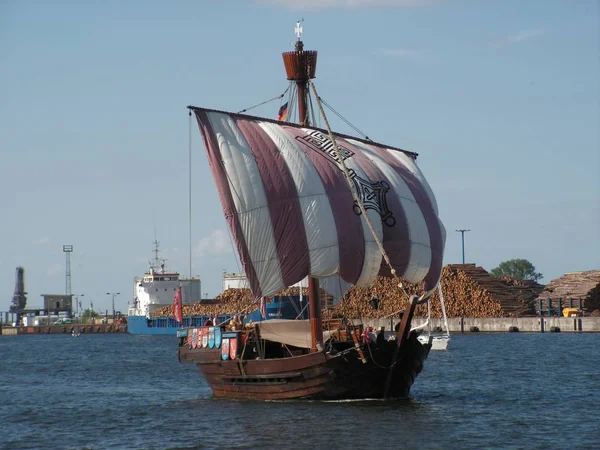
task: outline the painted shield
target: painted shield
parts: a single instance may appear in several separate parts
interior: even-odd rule
[[[187,337],[188,335],[188,330],[186,329],[178,329],[176,332],[177,337]]]
[[[194,328],[192,331],[192,348],[197,348],[198,338],[198,329]]]
[[[208,346],[208,327],[203,327],[202,330],[202,347],[205,348]]]
[[[208,346],[209,348],[213,348],[215,344],[215,342],[214,331],[215,327],[209,327],[208,332]]]
[[[192,348],[192,333],[188,333],[187,338],[187,342],[189,347]]]
[[[216,348],[220,348],[222,340],[221,329],[220,327],[215,327],[214,330],[214,344]]]
[[[221,359],[223,360],[227,360],[229,359],[230,343],[230,339],[223,339],[222,342],[221,355]]]
[[[237,338],[231,338],[229,344],[229,354],[231,359],[234,360],[236,359],[237,353],[237,342],[238,342]]]

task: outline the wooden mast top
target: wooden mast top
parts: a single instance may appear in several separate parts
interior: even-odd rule
[[[315,78],[317,55],[317,51],[306,51],[300,38],[302,34],[302,27],[300,22],[297,22],[295,30],[297,39],[294,51],[286,52],[282,54],[288,80],[296,82],[298,93],[298,102],[299,124],[305,126],[309,125],[308,108],[307,109],[308,83],[309,80]],[[319,351],[323,341],[323,332],[321,314],[321,308],[319,290],[319,283],[317,279],[309,276],[309,310],[311,329],[311,351]]]
[[[294,51],[286,52],[282,54],[287,75],[287,79],[295,81],[298,89],[298,101],[299,123],[304,126],[308,125],[307,107],[308,85],[308,80],[315,78],[317,58],[317,51],[310,51],[304,50],[304,45],[300,38],[302,31],[302,27],[299,21],[295,29],[297,37]]]

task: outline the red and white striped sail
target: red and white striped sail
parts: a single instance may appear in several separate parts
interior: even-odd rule
[[[352,285],[368,286],[377,276],[390,274],[374,237],[352,196],[352,192],[326,131],[237,114],[197,108],[193,108],[204,140],[209,162],[226,218],[252,291],[256,297],[271,295],[309,276],[320,278],[335,276]],[[426,290],[433,289],[440,279],[445,238],[445,230],[439,218],[435,198],[427,182],[415,162],[416,155],[363,140],[335,135],[336,141],[373,226],[398,274],[411,283],[424,282]]]

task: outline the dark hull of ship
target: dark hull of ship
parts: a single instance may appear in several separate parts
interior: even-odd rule
[[[241,359],[221,361],[221,349],[199,348],[193,349],[183,343],[179,348],[179,359],[181,363],[195,363],[210,386],[215,397],[260,400],[313,399],[321,400],[403,398],[407,397],[416,378],[422,369],[431,347],[431,343],[423,345],[418,341],[416,333],[411,333],[399,352],[395,341],[385,341],[378,346],[364,347],[363,354],[366,362],[363,362],[357,350],[351,347],[333,354],[321,351],[285,358],[261,359]]]

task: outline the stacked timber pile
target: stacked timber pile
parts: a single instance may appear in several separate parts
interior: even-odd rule
[[[486,270],[473,264],[444,266],[441,283],[448,317],[500,317],[533,314],[534,301],[544,287],[532,281],[516,281],[492,277]],[[378,278],[369,288],[352,287],[335,309],[326,311],[327,316],[338,314],[350,317],[365,318],[378,318],[396,315],[407,306],[407,298],[398,287],[398,282],[388,278]],[[432,317],[442,318],[438,294],[436,291],[432,297]],[[408,295],[420,293],[418,286],[403,283],[403,288]],[[426,304],[416,308],[415,316],[420,317],[426,316]],[[377,299],[377,305],[373,300]]]
[[[193,304],[184,304],[182,308],[183,317],[194,316],[232,314],[242,314],[256,310],[256,305],[249,289],[227,289],[213,300],[207,301],[197,302]],[[155,316],[173,316],[173,306],[168,306],[157,310],[152,314]]]
[[[457,272],[456,282],[453,287],[456,301],[471,299],[471,301],[478,311],[486,315],[474,315],[477,311],[466,309],[463,317],[492,317],[515,316],[534,314],[534,306],[535,300],[544,287],[533,280],[518,280],[505,277],[497,278],[492,276],[484,269],[473,264],[447,266],[451,272]],[[494,313],[495,315],[487,315],[489,309],[485,304],[487,303],[499,305],[500,311]],[[448,283],[442,277],[442,286],[445,292],[449,287]],[[463,289],[462,283],[467,282],[468,289]]]
[[[443,268],[441,283],[448,317],[473,317],[486,318],[534,314],[534,302],[544,287],[532,281],[520,281],[493,277],[484,269],[473,264],[449,265]],[[406,308],[409,295],[421,293],[419,286],[400,281],[403,289],[398,287],[399,281],[389,278],[378,277],[370,287],[352,287],[335,307],[330,307],[330,297],[321,289],[321,303],[324,308],[323,317],[328,318],[344,316],[354,318],[371,318],[398,317],[400,312]],[[223,314],[247,314],[258,308],[249,289],[227,289],[209,304],[205,301],[183,306],[183,316],[193,316]],[[432,296],[432,317],[442,318],[441,306],[437,291]],[[278,295],[299,295],[298,286],[282,290]],[[419,305],[414,313],[418,317],[425,317],[427,313],[427,305]],[[172,316],[172,306],[155,311],[155,315]],[[308,297],[308,289],[303,287],[303,295]]]
[[[258,308],[258,304],[253,298],[250,289],[239,289],[231,288],[218,295],[215,299],[183,305],[182,311],[184,317],[192,316],[217,315],[248,314],[252,312]],[[173,306],[169,306],[156,310],[152,315],[165,317],[173,316]],[[291,287],[281,291],[277,295],[282,296],[299,295],[299,287]],[[303,287],[303,295],[308,297],[308,289]],[[324,301],[327,297],[326,293],[322,290],[321,295]],[[272,299],[268,296],[267,301]]]
[[[552,280],[539,295],[539,299],[545,300],[549,298],[553,300],[562,299],[564,307],[568,306],[568,299],[571,298],[575,300],[582,299],[582,308],[588,313],[592,313],[597,310],[600,310],[600,270],[590,270],[592,271],[573,272],[565,274],[559,278]],[[598,312],[593,315],[600,315]]]

